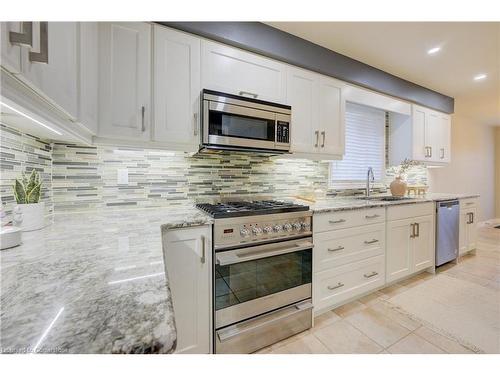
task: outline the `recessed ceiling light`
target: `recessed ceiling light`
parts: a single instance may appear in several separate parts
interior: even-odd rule
[[[0,102],[0,106],[4,106],[14,112],[26,118],[43,127],[59,135],[62,135],[62,133],[45,124],[30,116],[3,102]]]
[[[479,74],[475,76],[474,75],[474,80],[477,81],[485,79],[488,76],[485,74]]]
[[[434,54],[440,51],[442,49],[439,47],[435,47],[430,49],[426,52],[430,55]]]

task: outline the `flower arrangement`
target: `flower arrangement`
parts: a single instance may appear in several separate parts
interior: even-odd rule
[[[21,181],[16,178],[13,189],[14,191],[14,196],[18,204],[34,204],[38,203],[40,199],[42,183],[39,173],[33,169],[28,178],[24,172],[22,175]]]
[[[400,177],[408,171],[411,167],[421,165],[421,163],[417,161],[406,158],[401,162],[397,175]]]

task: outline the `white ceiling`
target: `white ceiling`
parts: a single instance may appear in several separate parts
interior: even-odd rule
[[[300,37],[405,79],[455,98],[456,102],[455,112],[465,114],[486,125],[500,125],[500,23],[441,22],[284,22],[268,22],[269,25]],[[439,45],[442,50],[434,55],[428,55],[426,50]],[[472,77],[480,73],[488,74],[487,79],[475,82]]]

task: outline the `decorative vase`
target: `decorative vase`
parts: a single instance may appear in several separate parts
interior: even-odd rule
[[[403,180],[401,176],[397,176],[391,183],[390,185],[390,189],[392,196],[401,197],[405,196],[407,188],[407,182]]]
[[[15,226],[19,228],[23,231],[31,231],[38,230],[43,228],[45,224],[45,205],[43,201],[38,203],[26,204],[19,204],[15,206],[13,211],[14,217],[13,221]]]

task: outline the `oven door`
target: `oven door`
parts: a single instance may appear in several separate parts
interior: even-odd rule
[[[291,304],[311,298],[312,249],[313,245],[311,237],[226,251],[216,252],[215,277],[215,301],[216,329],[224,327]]]
[[[216,102],[205,100],[203,111],[203,143],[210,145],[242,147],[274,150],[276,142],[276,113],[232,104]]]

